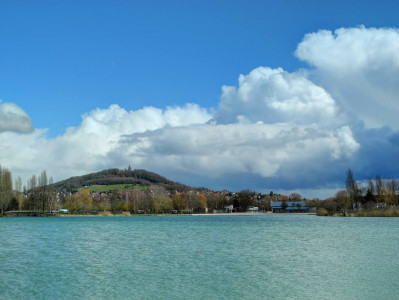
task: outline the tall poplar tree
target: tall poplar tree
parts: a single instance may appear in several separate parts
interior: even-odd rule
[[[39,196],[39,200],[40,208],[44,214],[48,201],[48,182],[47,175],[46,171],[43,171],[38,178]]]
[[[4,213],[8,206],[11,200],[12,196],[12,192],[13,188],[12,183],[12,177],[11,172],[7,169],[3,169],[0,165],[0,203],[1,215],[4,215]]]
[[[354,179],[353,173],[351,169],[348,169],[346,175],[346,188],[348,192],[353,205],[357,207],[359,195],[360,194],[359,191],[358,186],[355,180]]]

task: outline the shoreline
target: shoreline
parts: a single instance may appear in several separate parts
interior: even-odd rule
[[[316,215],[316,213],[274,213],[270,212],[262,213],[253,213],[239,212],[237,213],[219,213],[199,214],[192,214],[192,216],[263,216],[268,215],[266,216],[279,215]]]
[[[296,215],[296,216],[300,215],[304,216],[305,215],[316,215],[316,213],[281,213],[263,212],[259,213],[243,212],[237,212],[233,213],[214,213],[192,214],[133,214],[129,215],[117,214],[104,215],[98,214],[97,215],[91,214],[63,214],[40,216],[28,216],[31,217],[74,217],[78,218],[83,217],[91,217],[89,218],[96,217],[137,217],[160,216],[171,216],[175,217],[188,216],[196,216],[194,217],[203,216],[279,216]],[[27,216],[3,216],[9,218],[14,218],[25,217]]]
[[[236,213],[218,213],[196,214],[138,214],[124,215],[118,214],[106,216],[98,215],[77,215],[71,214],[57,215],[54,217],[146,217],[150,216],[154,217],[159,216],[170,216],[174,217],[189,216],[196,216],[194,217],[203,216],[279,216],[296,215],[294,216],[303,215],[301,216],[307,215],[311,215],[316,216],[316,213],[270,213],[272,212],[264,213],[252,213],[238,212]]]

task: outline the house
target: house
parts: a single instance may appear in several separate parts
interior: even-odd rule
[[[226,213],[232,213],[234,209],[233,205],[228,205],[224,207]]]
[[[214,209],[211,211],[214,213],[231,213],[236,211],[233,205],[228,205],[224,206],[224,208],[220,208]]]
[[[259,208],[254,206],[249,206],[247,210],[249,212],[253,212],[251,213],[255,212],[259,212]]]
[[[271,204],[272,212],[276,213],[297,212],[307,212],[309,211],[309,207],[307,207],[305,201],[272,201]]]

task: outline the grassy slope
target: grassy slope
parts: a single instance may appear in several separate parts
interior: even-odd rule
[[[92,192],[104,192],[117,191],[122,192],[126,191],[126,186],[128,191],[141,190],[147,190],[148,186],[135,185],[131,184],[115,184],[111,185],[95,185],[87,187],[81,188],[78,190],[88,190]]]

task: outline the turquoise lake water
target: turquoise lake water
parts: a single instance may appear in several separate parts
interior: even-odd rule
[[[171,217],[120,217],[0,218],[0,299],[399,299],[399,218],[334,218],[310,216],[193,216]]]

